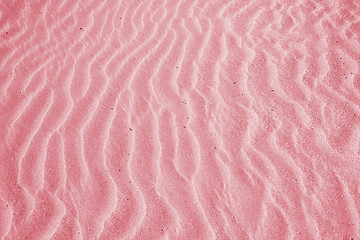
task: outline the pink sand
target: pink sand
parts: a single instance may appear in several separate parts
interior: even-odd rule
[[[289,239],[360,239],[360,1],[354,0],[220,0],[142,1],[138,0],[50,1],[2,0],[0,5],[0,236],[2,240],[45,239],[63,240],[74,239],[167,239],[171,240],[244,239],[274,240]]]

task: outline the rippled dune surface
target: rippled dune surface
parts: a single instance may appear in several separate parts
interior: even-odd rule
[[[249,239],[270,240],[293,239],[360,239],[360,1],[354,0],[143,0],[104,0],[48,1],[2,0],[0,5],[0,236],[2,240],[133,239],[139,240],[154,239],[184,240],[191,239]]]

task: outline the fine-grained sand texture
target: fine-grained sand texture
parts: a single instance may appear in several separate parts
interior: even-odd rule
[[[175,240],[242,239],[267,240],[297,239],[302,240],[360,240],[360,1],[356,0],[66,0],[1,0],[0,6],[0,237],[4,240],[63,240],[74,239]]]

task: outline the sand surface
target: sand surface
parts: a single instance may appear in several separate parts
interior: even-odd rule
[[[0,5],[0,238],[4,240],[132,239],[139,240],[237,239],[272,240],[292,239],[305,240],[340,240],[360,239],[360,1],[354,0],[72,0],[1,0]]]

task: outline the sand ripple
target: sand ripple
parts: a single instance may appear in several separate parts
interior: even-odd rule
[[[360,5],[357,1],[273,0],[208,0],[120,1],[114,0],[68,1],[1,1],[0,6],[0,234],[1,239],[274,239],[360,239],[360,71]]]

